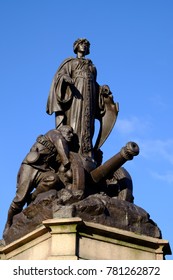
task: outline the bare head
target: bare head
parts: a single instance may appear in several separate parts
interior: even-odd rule
[[[58,129],[61,133],[63,137],[64,137],[67,142],[70,142],[72,140],[73,136],[73,128],[71,126],[67,125],[64,125]]]
[[[76,40],[73,45],[73,49],[75,54],[78,54],[78,52],[82,52],[84,56],[85,55],[88,55],[90,52],[90,42],[85,38],[80,38]]]

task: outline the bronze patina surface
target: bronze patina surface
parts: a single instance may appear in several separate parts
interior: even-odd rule
[[[161,237],[160,231],[156,224],[151,220],[148,213],[134,204],[133,187],[132,179],[129,173],[122,165],[126,162],[139,154],[139,146],[133,142],[128,142],[122,149],[106,162],[102,163],[103,153],[100,148],[106,140],[115,125],[119,109],[118,103],[114,102],[113,95],[108,85],[100,85],[97,81],[97,71],[93,62],[86,57],[90,52],[90,42],[83,37],[74,42],[73,49],[76,56],[65,59],[59,67],[54,76],[48,97],[46,111],[50,115],[55,113],[55,127],[50,129],[45,135],[40,135],[22,162],[17,178],[17,187],[16,194],[10,206],[3,236],[6,245],[33,230],[46,219],[56,217],[62,218],[67,216],[72,217],[78,216],[85,220],[99,223],[155,237]],[[100,128],[94,145],[93,138],[96,120],[99,120]]]

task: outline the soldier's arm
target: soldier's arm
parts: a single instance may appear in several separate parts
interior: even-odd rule
[[[67,142],[59,131],[55,130],[49,132],[49,137],[51,141],[55,146],[58,154],[59,154],[61,162],[62,163],[64,167],[68,168],[70,166],[69,155],[69,149],[68,144]]]

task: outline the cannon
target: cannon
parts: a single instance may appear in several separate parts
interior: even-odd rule
[[[70,152],[70,156],[71,168],[72,176],[70,175],[72,180],[69,184],[68,171],[65,173],[58,172],[60,180],[56,188],[58,190],[62,188],[66,188],[73,191],[81,191],[84,195],[88,195],[102,191],[106,193],[111,196],[116,196],[122,200],[126,200],[133,203],[132,184],[132,180],[130,175],[125,168],[121,167],[125,162],[132,159],[139,154],[139,148],[137,144],[133,142],[128,142],[125,147],[122,147],[119,153],[115,154],[113,157],[108,160],[103,164],[97,167],[95,160],[89,157],[84,157],[79,154],[74,152]],[[33,197],[35,197],[40,193],[45,191],[42,185],[41,188],[37,188],[32,194]],[[29,204],[31,201],[26,202]]]
[[[92,180],[96,183],[98,183],[103,179],[107,178],[111,174],[120,168],[126,161],[134,159],[133,158],[133,157],[138,155],[139,153],[139,149],[138,145],[134,142],[128,142],[125,147],[122,148],[119,153],[118,153],[111,158],[102,165],[91,171],[90,174],[92,178]]]
[[[123,164],[127,161],[132,159],[139,154],[139,149],[138,145],[134,142],[128,142],[125,147],[122,147],[119,153],[115,154],[114,156],[98,167],[96,167],[96,164],[92,158],[85,158],[78,154],[72,152],[70,153],[71,165],[73,176],[73,181],[71,187],[72,190],[80,190],[84,191],[88,188],[91,188],[96,185],[99,187],[99,183],[101,183],[106,180],[115,177],[120,181],[122,177],[125,177],[127,173],[129,175],[124,169],[120,169]],[[118,170],[118,173],[115,172]]]

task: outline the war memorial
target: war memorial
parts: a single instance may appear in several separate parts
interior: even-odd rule
[[[124,167],[126,161],[135,160],[136,156],[140,155],[140,150],[137,143],[130,141],[122,145],[121,150],[116,152],[109,160],[103,163],[103,152],[101,148],[115,125],[119,110],[119,103],[114,101],[113,94],[108,85],[100,85],[97,81],[97,71],[92,61],[86,57],[90,52],[90,42],[83,37],[74,42],[73,49],[76,56],[65,59],[59,67],[53,78],[47,102],[46,111],[48,115],[55,114],[55,123],[46,134],[38,136],[30,150],[23,160],[17,175],[17,189],[8,211],[0,248],[0,260],[164,260],[166,255],[172,254],[168,240],[162,239],[161,230],[145,210],[134,204],[133,179],[129,173]],[[95,120],[99,121],[100,126],[95,144],[92,143],[95,129]]]

